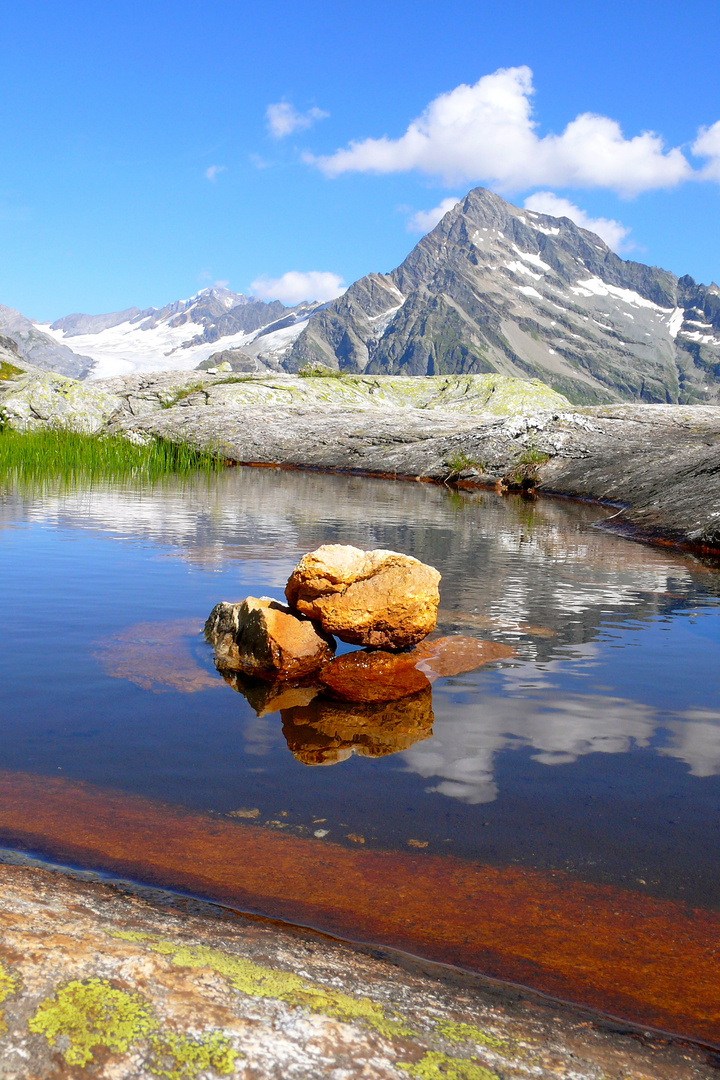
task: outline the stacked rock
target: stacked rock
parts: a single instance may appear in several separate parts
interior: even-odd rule
[[[206,623],[205,636],[215,647],[215,663],[229,685],[244,695],[259,715],[280,711],[289,748],[304,765],[334,764],[355,753],[373,757],[395,752],[432,735],[432,682],[437,677],[457,674],[514,654],[510,647],[460,636],[424,641],[437,624],[439,571],[405,554],[386,550],[365,551],[351,546],[327,544],[304,556],[290,575],[285,591],[288,606],[266,597],[216,605]],[[335,658],[336,639],[365,648]]]
[[[300,679],[318,670],[334,656],[335,642],[308,619],[300,617],[285,606],[270,598],[248,597],[240,603],[221,602],[215,606],[205,625],[205,637],[215,647],[215,662],[218,670],[234,670],[269,681],[280,679]]]
[[[405,554],[382,550],[366,551],[346,545],[326,545],[304,556],[291,574],[285,590],[288,607],[268,598],[249,597],[237,605],[221,601],[213,610],[205,625],[205,637],[214,645],[216,666],[222,670],[234,670],[267,680],[302,678],[321,669],[333,656],[335,648],[334,636],[347,643],[394,651],[405,649],[425,638],[436,625],[440,575],[435,569]]]

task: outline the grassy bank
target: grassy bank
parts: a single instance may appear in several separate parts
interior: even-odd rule
[[[6,427],[0,430],[0,477],[22,479],[93,477],[113,479],[135,478],[152,480],[167,474],[185,474],[202,470],[209,472],[224,466],[224,458],[216,453],[202,452],[186,444],[154,439],[144,445],[136,445],[119,436],[102,437],[58,429],[18,432]]]

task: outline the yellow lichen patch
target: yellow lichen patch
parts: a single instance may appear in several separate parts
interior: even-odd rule
[[[380,1006],[365,997],[355,998],[341,992],[323,988],[293,973],[275,970],[242,958],[234,957],[219,950],[201,946],[185,946],[133,932],[117,931],[112,936],[135,941],[146,941],[152,950],[168,957],[176,966],[196,968],[200,967],[209,968],[222,976],[234,987],[249,996],[279,1000],[289,1005],[346,1021],[362,1020],[387,1038],[412,1034],[400,1021],[387,1017]]]
[[[0,960],[0,1003],[4,1002],[8,996],[14,992],[18,986],[18,981],[17,977],[7,970],[3,963]]]
[[[398,1063],[398,1067],[406,1072],[417,1080],[499,1080],[496,1074],[469,1060],[453,1058],[439,1052],[429,1051],[418,1063]]]
[[[508,1042],[487,1034],[480,1029],[468,1024],[449,1021],[443,1021],[437,1025],[437,1032],[452,1041],[459,1042],[468,1041],[497,1050],[508,1050]]]
[[[211,1069],[221,1075],[227,1075],[233,1072],[238,1053],[232,1047],[226,1036],[217,1031],[196,1039],[181,1034],[169,1033],[151,1036],[150,1041],[152,1054],[148,1067],[151,1073],[166,1080],[196,1080],[199,1074]]]
[[[6,969],[4,965],[0,961],[0,1003],[4,1002],[6,998],[18,989],[19,981],[15,976]],[[4,1018],[3,1010],[0,1010],[0,1033],[6,1032],[7,1028]]]
[[[61,1039],[69,1041],[63,1055],[68,1064],[83,1066],[93,1060],[92,1048],[103,1046],[113,1050],[126,1051],[132,1041],[145,1037],[157,1026],[143,998],[111,987],[107,980],[91,979],[86,982],[73,981],[60,988],[54,998],[41,1003],[29,1023],[31,1032],[44,1034],[52,1047]]]

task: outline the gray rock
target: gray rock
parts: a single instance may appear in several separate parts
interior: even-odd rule
[[[20,430],[30,430],[45,427],[63,427],[89,433],[98,432],[113,418],[118,414],[121,404],[118,398],[89,384],[55,374],[45,373],[39,375],[29,373],[19,375],[10,381],[0,383],[0,419],[10,427]]]
[[[268,370],[258,359],[239,349],[228,349],[214,353],[207,359],[198,364],[196,370],[217,372],[218,370],[231,372],[254,373]]]

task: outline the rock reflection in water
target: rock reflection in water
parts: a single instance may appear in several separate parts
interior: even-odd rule
[[[282,721],[282,729],[290,751],[297,760],[308,765],[329,765],[348,759],[353,753],[368,757],[380,757],[406,750],[419,741],[431,737],[433,723],[432,694],[429,681],[421,672],[415,672],[420,689],[389,701],[346,701],[330,699],[321,687],[311,684],[270,683],[248,677],[239,672],[222,671],[225,682],[244,697],[260,718],[279,711]]]
[[[431,737],[433,720],[432,692],[429,683],[426,688],[400,699],[387,702],[353,702],[329,700],[318,696],[307,706],[298,706],[282,710],[283,732],[289,749],[297,760],[307,765],[330,765],[346,760],[353,754],[368,757],[383,757],[409,748],[416,743]]]
[[[397,653],[359,650],[335,658],[322,668],[315,684],[270,683],[248,677],[236,671],[220,671],[228,685],[243,695],[260,718],[278,710],[281,714],[286,741],[295,758],[307,765],[330,765],[346,760],[353,754],[369,757],[380,757],[407,750],[415,744],[432,737],[433,713],[431,683],[437,678],[471,671],[485,664],[514,656],[516,650],[502,644],[458,635],[427,641],[405,652]]]
[[[227,684],[246,699],[257,715],[261,718],[278,711],[298,706],[307,706],[320,691],[319,685],[307,683],[290,683],[283,681],[270,682],[248,676],[239,671],[221,668],[220,673]]]

